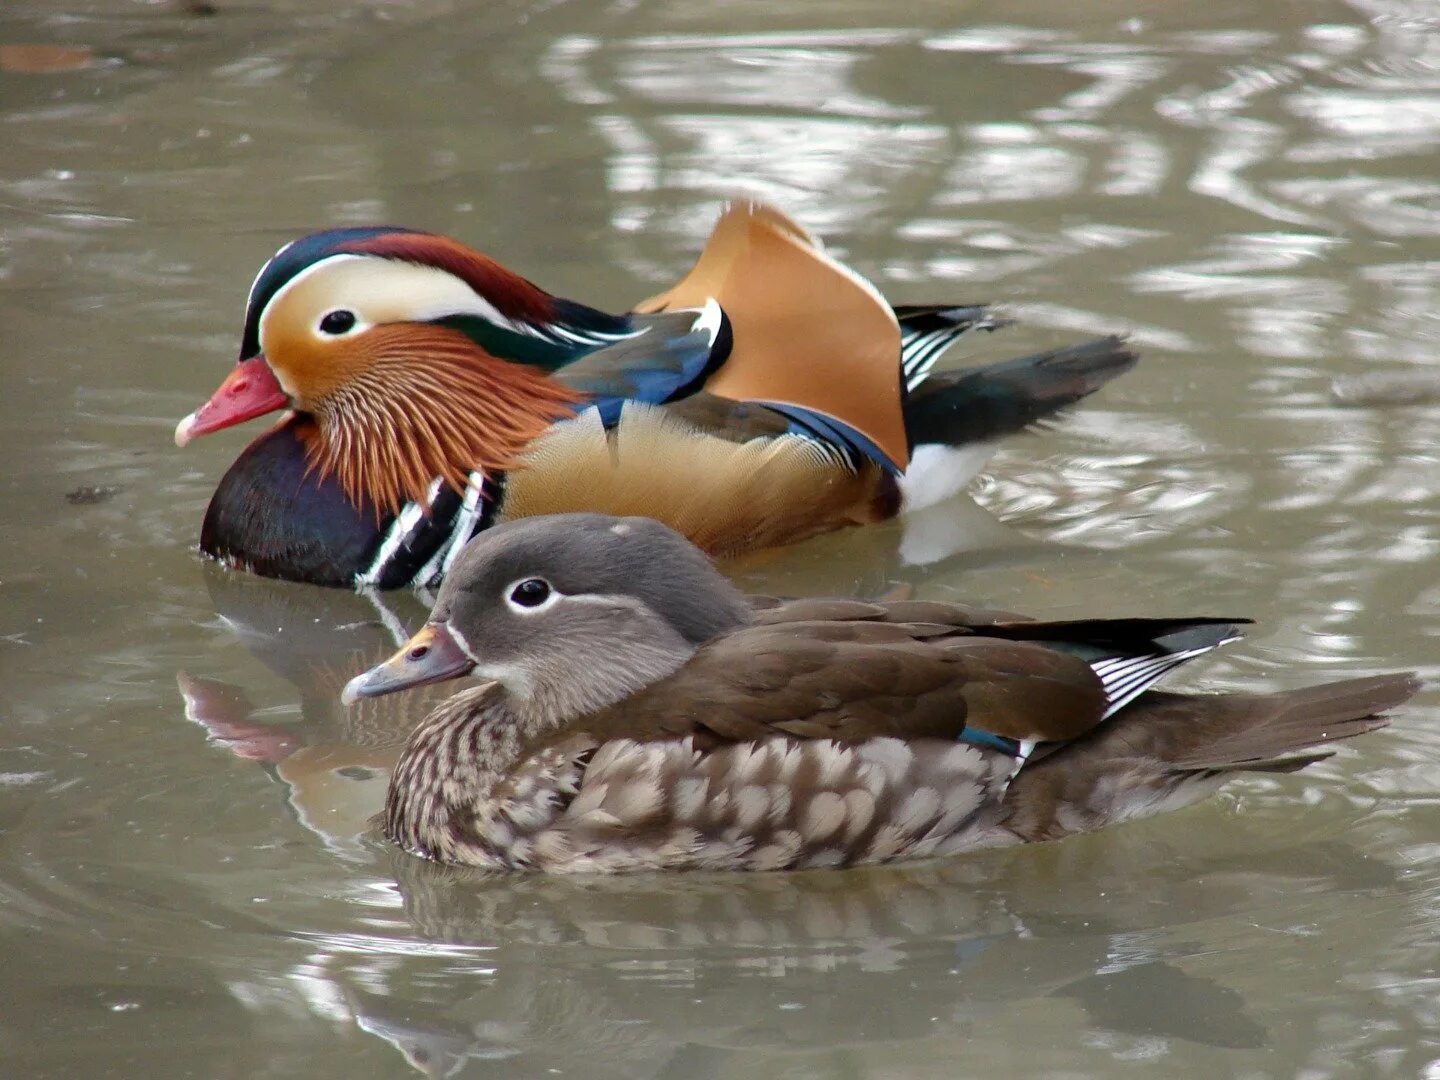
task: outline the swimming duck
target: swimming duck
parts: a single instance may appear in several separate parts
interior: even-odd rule
[[[325,585],[384,588],[435,584],[473,534],[501,521],[566,510],[641,513],[665,520],[715,556],[782,544],[934,504],[958,492],[981,467],[999,438],[1042,422],[1133,365],[1135,357],[1117,337],[958,372],[932,373],[938,355],[963,332],[1001,325],[980,305],[891,307],[868,281],[824,253],[816,239],[773,207],[741,202],[724,211],[693,269],[677,286],[623,314],[611,314],[549,294],[489,258],[443,236],[399,228],[345,228],[316,233],[287,245],[265,264],[250,290],[238,364],[206,403],[179,423],[176,444],[279,410],[284,417],[243,451],[213,493],[199,543],[206,554],[258,574]]]
[[[1166,670],[1235,638],[1239,619],[1110,619],[1046,622],[949,603],[801,600],[757,606],[736,590],[695,546],[658,521],[584,514],[507,522],[471,541],[446,578],[427,623],[395,656],[346,684],[346,702],[469,674],[485,680],[440,704],[412,733],[390,780],[382,821],[386,838],[418,856],[491,869],[606,872],[697,869],[778,870],[918,858],[991,845],[1050,840],[1183,805],[1212,792],[1236,771],[1291,772],[1329,756],[1315,747],[1383,727],[1383,712],[1413,695],[1419,684],[1410,674],[1362,678],[1276,694],[1176,695],[1148,689]]]

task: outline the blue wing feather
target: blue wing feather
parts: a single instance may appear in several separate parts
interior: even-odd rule
[[[729,353],[729,330],[723,319],[718,326],[708,324],[692,310],[653,316],[635,316],[632,322],[637,333],[590,352],[556,374],[565,384],[588,394],[607,425],[617,422],[625,400],[657,405],[683,398],[694,392]]]
[[[853,464],[867,459],[891,475],[899,475],[901,470],[875,443],[855,428],[830,415],[792,404],[758,401],[756,402],[789,418],[792,433],[803,435],[837,447],[851,456]]]

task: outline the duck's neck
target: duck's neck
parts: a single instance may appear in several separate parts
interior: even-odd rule
[[[367,363],[350,378],[323,396],[311,410],[316,423],[306,449],[312,466],[325,476],[333,475],[355,506],[368,503],[394,514],[407,502],[426,504],[429,487],[436,477],[462,492],[473,470],[489,475],[514,467],[525,447],[556,421],[572,415],[583,397],[536,368],[496,359],[455,329],[412,324],[372,330]]]

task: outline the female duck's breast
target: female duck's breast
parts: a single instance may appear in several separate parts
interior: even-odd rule
[[[687,740],[640,743],[623,740],[603,744],[590,761],[577,794],[549,826],[535,835],[527,853],[533,866],[545,870],[612,872],[651,869],[774,870],[846,865],[943,854],[1000,841],[986,826],[986,811],[999,797],[1014,762],[1004,756],[941,740],[876,739],[852,746],[831,741],[776,738],[700,752]]]

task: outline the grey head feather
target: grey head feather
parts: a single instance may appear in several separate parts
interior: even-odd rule
[[[489,529],[470,541],[447,576],[436,601],[432,619],[442,621],[469,602],[498,603],[507,587],[530,576],[543,578],[556,590],[571,596],[589,594],[633,597],[657,614],[692,647],[749,623],[753,617],[749,602],[714,566],[707,556],[674,530],[650,518],[575,513],[520,519]]]

